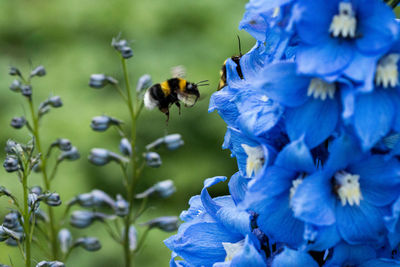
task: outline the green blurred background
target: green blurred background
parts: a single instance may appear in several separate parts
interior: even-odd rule
[[[135,56],[129,60],[130,80],[135,85],[138,77],[146,73],[151,74],[154,82],[160,82],[170,77],[170,67],[184,65],[187,70],[187,79],[194,82],[206,79],[210,81],[210,87],[201,87],[201,100],[191,109],[183,108],[181,117],[176,108],[172,108],[169,124],[165,123],[165,115],[158,111],[144,111],[139,121],[138,138],[140,148],[166,133],[181,133],[186,145],[174,152],[160,150],[164,165],[158,169],[146,169],[138,190],[144,190],[159,180],[174,179],[178,192],[167,200],[153,200],[148,211],[138,222],[164,215],[177,215],[188,207],[187,203],[190,197],[199,193],[204,179],[218,175],[232,176],[236,169],[236,162],[229,157],[229,152],[221,150],[225,128],[225,124],[216,113],[207,114],[209,98],[217,86],[221,64],[228,57],[238,53],[236,33],[241,36],[243,53],[252,47],[254,41],[248,34],[237,30],[247,0],[227,0],[223,1],[207,0],[154,0],[150,1],[98,0],[28,0],[0,0],[0,128],[0,147],[10,138],[23,142],[29,140],[28,130],[13,130],[9,125],[12,116],[29,115],[25,100],[21,95],[11,92],[8,88],[14,78],[7,75],[9,65],[16,66],[26,73],[38,65],[44,65],[49,75],[33,80],[34,100],[37,105],[51,94],[61,95],[65,107],[52,110],[43,120],[41,125],[43,144],[47,145],[59,137],[69,138],[81,153],[80,161],[63,163],[53,187],[61,196],[64,203],[77,194],[90,191],[95,188],[101,189],[113,196],[124,191],[119,167],[114,163],[103,167],[93,167],[87,160],[88,153],[92,147],[104,147],[114,151],[118,151],[119,137],[115,131],[100,133],[91,131],[89,125],[92,117],[104,114],[128,121],[128,113],[117,92],[110,87],[95,91],[87,86],[91,73],[107,73],[122,81],[119,57],[110,45],[112,38],[120,32],[125,39],[131,40]],[[91,228],[84,230],[72,229],[74,237],[93,235],[99,237],[104,247],[99,252],[90,253],[79,249],[75,250],[67,263],[68,266],[122,266],[123,259],[121,247],[116,245],[105,232],[101,224],[94,224]],[[144,250],[136,257],[136,266],[168,266],[170,252],[161,241],[170,235],[154,229],[149,235]],[[10,248],[0,243],[0,263],[10,264],[9,255],[16,266],[22,266],[17,248]],[[0,183],[12,191],[20,193],[20,187],[16,176],[0,169]],[[0,218],[7,214],[9,205],[3,197],[0,201]],[[211,189],[215,195],[227,193],[226,183]],[[30,185],[41,184],[41,176],[32,175]],[[65,206],[54,209],[59,218]],[[36,261],[42,260],[40,253],[35,249]],[[1,148],[0,159],[6,156]]]

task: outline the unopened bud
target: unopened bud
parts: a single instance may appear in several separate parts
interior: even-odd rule
[[[144,74],[146,75],[141,76],[138,81],[136,88],[137,93],[138,92],[142,92],[148,89],[152,84],[152,79],[150,75],[148,74]]]
[[[72,235],[70,231],[68,229],[64,228],[60,230],[58,234],[58,239],[60,246],[61,251],[65,254],[65,252],[66,254],[72,245]]]
[[[27,97],[31,97],[32,93],[32,87],[29,85],[22,85],[21,87],[21,91],[22,95],[26,96]]]
[[[14,80],[11,84],[9,88],[10,90],[15,92],[19,92],[21,91],[22,83],[18,80]]]
[[[14,76],[21,76],[21,73],[19,69],[15,67],[13,67],[11,66],[9,70],[9,75]]]
[[[107,130],[110,126],[116,125],[117,126],[121,124],[123,122],[119,120],[108,116],[102,115],[104,116],[97,116],[93,118],[90,127],[95,131],[103,131]]]
[[[99,240],[93,237],[84,237],[86,238],[81,238],[77,239],[74,245],[75,246],[79,246],[83,248],[88,251],[96,251],[101,249],[101,244]]]
[[[114,207],[115,213],[118,216],[123,217],[127,215],[129,211],[129,205],[127,201],[120,195],[117,195]]]
[[[92,149],[90,154],[89,157],[89,161],[94,164],[98,166],[101,166],[105,165],[111,161],[115,161],[119,163],[125,162],[129,161],[125,158],[117,154],[102,148],[95,148],[93,149]]]
[[[58,161],[61,161],[65,159],[71,161],[76,160],[80,158],[80,155],[78,149],[75,147],[73,145],[71,149],[67,151],[63,151],[58,158]]]
[[[19,162],[17,157],[13,155],[7,155],[7,156],[3,164],[3,166],[7,172],[14,172],[19,170],[20,166],[19,167]]]
[[[159,154],[155,152],[148,152],[144,154],[144,157],[146,161],[147,166],[151,167],[156,168],[160,167],[162,164],[161,158]]]
[[[44,67],[41,65],[37,67],[33,70],[32,71],[30,75],[30,77],[32,77],[36,76],[41,77],[46,75],[46,71]]]
[[[115,79],[109,76],[107,76],[103,74],[92,74],[90,78],[89,86],[97,89],[102,88],[109,84],[118,84],[118,81]]]
[[[22,128],[26,123],[26,120],[24,116],[20,117],[16,117],[12,118],[11,122],[10,124],[13,128],[18,129]]]
[[[174,216],[166,216],[162,217],[158,217],[143,224],[146,225],[150,228],[157,228],[163,231],[168,232],[172,232],[177,230],[178,228],[178,224],[179,220],[178,217]]]
[[[65,264],[59,261],[43,261],[39,262],[36,266],[37,267],[65,267]]]
[[[119,148],[121,153],[125,155],[126,156],[131,156],[132,153],[131,144],[127,138],[122,138],[120,142]]]

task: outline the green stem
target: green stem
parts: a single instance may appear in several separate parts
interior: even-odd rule
[[[151,229],[149,226],[147,229],[146,227],[146,229],[142,235],[139,241],[137,248],[135,249],[135,253],[139,252],[140,250],[143,246],[148,234]]]
[[[391,4],[391,6],[393,9],[397,7],[396,6],[400,3],[400,0],[394,0]]]
[[[40,155],[41,164],[43,180],[46,192],[51,190],[50,183],[48,177],[46,165],[47,163],[47,159],[43,152],[40,140],[39,131],[39,121],[36,113],[34,107],[32,99],[29,99],[29,103],[33,126],[33,134],[35,139],[37,151]],[[52,257],[53,260],[57,260],[58,256],[57,235],[55,225],[55,221],[52,207],[48,206],[49,221],[50,231],[50,238]]]
[[[128,75],[127,65],[125,59],[121,57],[122,68],[124,75],[126,90],[128,100],[127,103],[129,111],[131,122],[131,141],[130,139],[132,153],[131,157],[132,169],[132,177],[130,182],[127,178],[126,180],[127,186],[127,196],[129,204],[129,211],[127,215],[124,219],[124,224],[123,243],[124,249],[125,267],[132,267],[132,254],[129,248],[129,229],[131,222],[134,200],[134,191],[136,183],[137,178],[136,171],[137,167],[136,162],[136,151],[135,147],[136,141],[136,117],[135,110],[136,96],[136,92],[132,95]]]
[[[28,178],[27,173],[26,164],[24,164],[25,169],[24,170],[22,180],[23,189],[24,209],[23,207],[24,212],[23,213],[24,223],[25,243],[25,263],[26,267],[31,267],[31,238],[30,231],[31,233],[30,220],[30,215],[28,203],[28,197],[29,191],[27,182]]]

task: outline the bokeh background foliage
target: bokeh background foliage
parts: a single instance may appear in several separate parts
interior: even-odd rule
[[[104,167],[93,167],[87,160],[89,149],[95,147],[104,147],[114,151],[118,149],[119,137],[115,131],[100,133],[91,131],[89,124],[93,116],[105,114],[128,121],[128,113],[117,92],[110,87],[98,91],[87,87],[89,76],[93,73],[106,73],[122,80],[119,58],[110,46],[111,38],[121,32],[123,37],[133,41],[134,57],[129,60],[130,78],[134,85],[139,76],[146,73],[151,74],[155,83],[170,77],[170,67],[183,64],[187,70],[187,79],[194,82],[206,79],[210,80],[210,87],[201,89],[201,99],[192,110],[184,108],[180,117],[176,108],[172,109],[171,118],[167,127],[164,115],[156,110],[143,112],[139,122],[138,138],[140,147],[167,133],[181,133],[186,146],[175,152],[160,151],[163,161],[162,168],[146,170],[140,184],[142,190],[163,179],[174,179],[178,190],[174,196],[165,201],[152,200],[152,207],[140,221],[163,215],[177,215],[186,208],[189,197],[199,193],[204,179],[217,175],[232,175],[236,168],[235,160],[229,158],[229,152],[220,150],[226,126],[218,115],[207,113],[209,97],[217,86],[221,64],[227,57],[238,53],[236,34],[241,36],[243,53],[252,47],[254,41],[247,33],[237,31],[237,27],[243,13],[246,0],[201,0],[153,0],[149,1],[105,0],[0,0],[0,147],[4,146],[9,137],[25,143],[29,138],[27,129],[15,130],[8,125],[13,116],[29,115],[25,101],[19,94],[12,93],[8,88],[13,79],[7,75],[9,65],[17,66],[27,74],[32,66],[45,65],[48,75],[33,81],[34,99],[36,105],[51,94],[60,95],[64,103],[64,108],[52,110],[42,121],[42,141],[46,146],[59,137],[69,138],[80,151],[82,158],[77,162],[67,162],[62,164],[53,188],[59,192],[64,203],[77,194],[99,188],[113,196],[123,191],[119,168],[115,163]],[[86,230],[72,229],[74,236],[94,235],[99,237],[103,245],[102,250],[94,253],[76,250],[68,262],[68,266],[122,266],[122,251],[107,235],[99,223]],[[149,235],[145,248],[137,257],[135,266],[167,266],[170,252],[161,241],[169,235],[154,229]],[[0,263],[9,263],[9,255],[16,266],[20,266],[18,249],[6,247],[2,242],[0,252]],[[0,169],[0,183],[14,192],[19,192],[17,177]],[[0,199],[0,218],[7,214],[7,199]],[[214,194],[224,194],[227,185],[221,185],[213,189]],[[41,184],[40,175],[33,175],[30,185]],[[55,209],[59,217],[65,206],[63,206]],[[0,149],[1,161],[5,158],[4,150]],[[43,258],[33,258],[39,262]],[[41,255],[36,250],[34,255]]]

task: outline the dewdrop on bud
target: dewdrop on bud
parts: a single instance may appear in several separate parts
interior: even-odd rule
[[[144,157],[146,162],[146,165],[153,168],[157,168],[161,166],[162,165],[162,161],[160,155],[158,153],[154,152],[146,152],[148,153],[144,153]]]
[[[72,235],[70,231],[68,229],[64,228],[60,230],[58,234],[58,239],[60,246],[61,251],[65,254],[65,252],[66,254],[72,245]]]
[[[112,77],[104,75],[105,74],[92,74],[90,77],[89,86],[93,88],[98,89],[102,88],[109,84],[118,84],[118,81]]]
[[[44,67],[41,65],[37,67],[33,70],[32,71],[30,75],[30,77],[32,77],[36,76],[41,77],[46,75],[46,71]]]
[[[104,131],[108,129],[111,126],[116,125],[114,126],[118,126],[123,122],[119,120],[108,116],[103,115],[101,116],[97,116],[93,118],[90,127],[95,131]]]

